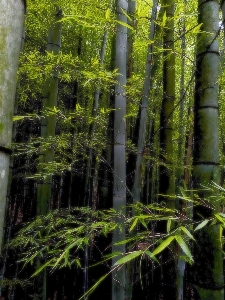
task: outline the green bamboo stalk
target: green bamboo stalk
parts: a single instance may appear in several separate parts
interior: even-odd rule
[[[90,185],[91,173],[93,158],[93,152],[92,145],[93,137],[95,129],[95,122],[90,123],[89,132],[89,137],[90,147],[88,152],[87,167],[87,172],[85,182],[85,192],[84,207],[86,204],[89,208],[91,205],[91,191],[92,189]],[[100,89],[96,89],[94,96],[94,99],[92,111],[92,115],[93,121],[97,116],[97,112],[99,107]],[[100,64],[103,65],[105,56],[106,47],[107,43],[108,31],[107,29],[104,33],[103,37],[101,50],[100,57]]]
[[[196,64],[196,80],[195,93],[194,116],[194,141],[193,164],[193,188],[198,191],[199,198],[203,200],[207,199],[208,203],[207,207],[203,204],[194,207],[194,220],[197,221],[210,217],[215,213],[220,211],[220,203],[216,199],[216,195],[209,191],[206,191],[203,186],[209,185],[212,181],[220,184],[218,121],[218,85],[219,55],[219,45],[218,41],[219,25],[219,4],[217,0],[213,1],[208,1],[198,0],[198,23],[202,24],[201,30],[205,34],[199,33],[197,37]],[[220,300],[224,299],[223,257],[219,225],[214,225],[210,226],[206,226],[195,232],[196,245],[194,243],[194,263],[192,271],[192,275],[196,297],[201,300],[207,300],[209,299]]]
[[[74,205],[73,198],[73,188],[72,185],[74,184],[72,183],[77,181],[77,176],[74,171],[76,168],[76,164],[75,162],[71,162],[71,182],[69,192],[69,207],[70,209],[71,205]],[[74,83],[74,88],[73,95],[74,99],[70,105],[70,113],[74,113],[75,108],[76,110],[76,105],[78,104],[79,100],[79,91],[80,87],[79,85],[79,81],[76,79]],[[75,148],[76,147],[75,142],[76,138],[77,130],[74,125],[74,122],[72,122],[71,136],[71,150],[74,151],[72,150],[76,151]],[[78,58],[80,58],[82,50],[82,36],[80,35],[78,36],[77,51],[76,55],[77,53]]]
[[[160,185],[159,189],[160,194],[169,195],[175,195],[174,171],[172,170],[173,156],[173,144],[172,140],[173,130],[173,115],[175,96],[175,66],[174,43],[174,0],[164,0],[162,4],[164,5],[164,13],[166,16],[166,23],[164,28],[163,43],[164,50],[163,57],[163,97],[161,113],[160,118],[160,124],[161,128],[160,132],[160,136],[161,158],[165,165],[161,167],[160,174],[161,172]],[[174,201],[168,200],[167,199],[169,208],[174,208]]]
[[[1,253],[4,230],[5,211],[9,169],[11,149],[12,129],[12,118],[13,114],[17,80],[16,80],[21,42],[23,30],[25,7],[25,1],[16,1],[11,0],[7,1],[0,0],[1,19],[0,20],[0,34],[1,38],[0,43],[0,63],[1,67],[0,74],[0,180],[0,251]]]
[[[166,195],[171,196],[175,196],[175,177],[173,163],[173,157],[174,153],[173,148],[173,115],[175,96],[175,65],[174,42],[174,0],[163,0],[162,3],[164,10],[163,18],[165,22],[163,30],[163,46],[164,50],[163,55],[163,96],[160,117],[160,147],[161,153],[160,158],[162,163],[159,170],[160,174],[159,185],[159,194],[165,196],[160,196],[159,201],[166,201],[168,208],[175,209],[175,199],[168,197],[167,199]],[[163,263],[167,262],[162,267],[162,274],[158,274],[156,281],[161,277],[158,276],[163,276],[163,280],[158,285],[158,290],[164,299],[177,300],[178,296],[177,277],[177,264],[169,250],[168,249],[163,252],[162,257]],[[157,229],[161,232],[166,232],[166,222],[160,222]]]
[[[183,166],[181,168],[181,162],[183,162],[183,152],[184,130],[184,126],[181,125],[183,123],[184,117],[184,107],[185,93],[184,89],[185,79],[185,56],[186,42],[185,33],[186,29],[185,18],[182,18],[184,19],[180,21],[183,23],[181,29],[182,27],[181,38],[181,47],[182,51],[181,56],[181,65],[180,88],[180,99],[179,118],[179,122],[178,124],[180,125],[178,130],[179,131],[178,154],[177,158],[178,160],[178,166],[176,174],[176,187],[178,193],[179,191],[179,187],[182,186],[183,177],[184,173]],[[184,259],[179,258],[178,261],[177,265],[178,283],[178,298],[179,300],[183,300],[184,298],[184,276],[186,263]],[[178,208],[181,212],[182,215],[184,212],[184,206],[185,204],[183,200],[181,204]],[[183,249],[179,249],[181,256],[185,255],[184,254],[182,250]],[[186,0],[184,0],[184,7],[186,4]]]
[[[133,49],[134,37],[134,33],[129,27],[127,30],[127,78],[130,78],[133,70]],[[135,14],[137,6],[137,1],[135,0],[128,0],[128,14],[130,17],[130,21],[128,18],[128,25],[134,28],[135,28],[136,25]]]
[[[47,51],[51,52],[55,55],[59,54],[61,46],[62,24],[60,21],[62,16],[62,11],[55,5],[55,11],[54,20],[52,26],[49,30],[48,40],[47,45]],[[38,183],[37,192],[37,214],[46,214],[50,207],[52,177],[52,176],[51,174],[47,175],[43,182]],[[43,109],[52,109],[57,106],[58,92],[58,71],[56,67],[53,71],[52,77],[46,82],[43,93]],[[46,139],[54,138],[55,134],[56,122],[56,116],[51,114],[48,116],[43,116],[41,123],[41,136]],[[39,285],[39,289],[41,296],[39,295],[34,299],[38,299],[47,300],[47,271],[44,269],[44,273],[38,277]],[[54,149],[49,147],[40,155],[40,163],[48,164],[53,162],[54,158]],[[38,259],[37,263],[36,268],[40,268],[40,260]],[[40,173],[42,170],[40,167]]]
[[[138,137],[137,157],[136,161],[135,172],[135,176],[134,183],[132,189],[133,203],[140,201],[141,187],[141,169],[143,158],[143,153],[145,145],[146,127],[147,124],[149,95],[150,90],[151,86],[151,82],[153,61],[153,43],[151,43],[148,48],[147,60],[146,61],[145,77],[142,95],[141,107],[140,118],[140,123]],[[149,35],[149,40],[152,41],[154,40],[155,30],[155,23],[157,12],[157,8],[158,0],[153,0],[153,3],[151,15],[151,21]]]
[[[135,168],[134,181],[131,192],[132,191],[133,203],[140,201],[141,191],[141,170],[143,158],[143,151],[145,146],[146,126],[147,124],[149,95],[151,84],[153,53],[153,44],[151,43],[148,47],[146,63],[144,84],[143,88],[141,104],[139,115],[140,120],[139,127],[138,136],[137,155]],[[132,299],[133,271],[133,262],[127,263],[126,276],[126,288],[125,292],[126,296],[126,299]],[[149,40],[153,41],[155,33],[155,23],[157,12],[157,5],[158,1],[154,0],[153,3],[151,13],[151,20],[149,34]]]
[[[50,29],[49,34],[47,47],[47,51],[51,52],[55,55],[58,55],[60,51],[61,45],[62,23],[59,22],[62,16],[62,12],[56,6],[56,13],[54,19],[54,23]],[[57,106],[58,92],[58,71],[55,67],[52,76],[46,83],[43,93],[43,109],[53,109]],[[48,212],[50,205],[52,176],[48,174],[43,182],[38,184],[37,197],[37,214],[45,214]],[[41,136],[47,139],[54,138],[55,134],[56,120],[56,115],[50,115],[48,116],[43,116],[41,124]],[[49,147],[42,153],[40,159],[40,163],[48,164],[53,162],[54,156],[54,149]]]
[[[179,123],[177,123],[181,125],[183,123],[184,115],[184,105],[185,95],[184,86],[185,82],[184,81],[185,61],[185,50],[186,46],[185,35],[185,20],[183,20],[182,32],[181,45],[182,52],[181,55],[181,67],[180,86],[180,96],[179,119]],[[183,161],[183,152],[182,147],[184,139],[184,126],[180,126],[179,127],[178,131],[179,133],[178,152],[178,161],[179,167],[177,173],[177,186],[181,186],[182,182],[183,172],[183,168],[180,167],[180,162]]]
[[[87,171],[85,181],[85,193],[84,206],[93,207],[93,195],[95,188],[97,173],[96,169],[97,167],[96,165],[94,175],[95,180],[93,180],[93,184],[91,184],[91,180],[93,163],[93,152],[92,143],[95,130],[95,122],[94,122],[90,124],[89,131],[89,139],[90,145],[88,153],[87,164]],[[85,256],[84,277],[84,293],[86,293],[88,289],[88,277],[89,255],[89,249],[88,245],[86,246],[85,247]],[[97,113],[99,106],[100,90],[99,88],[95,91],[94,98],[94,99],[92,111],[92,116],[93,120],[97,117]],[[103,37],[101,50],[100,55],[100,64],[103,65],[104,61],[107,42],[108,33],[108,29],[104,33]]]

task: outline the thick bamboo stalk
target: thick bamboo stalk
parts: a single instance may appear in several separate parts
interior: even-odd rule
[[[220,203],[213,194],[209,191],[204,190],[203,185],[207,186],[213,181],[220,184],[219,159],[218,115],[218,82],[219,56],[219,44],[218,40],[219,26],[219,4],[217,0],[213,1],[208,1],[198,0],[198,23],[202,24],[201,29],[206,34],[199,33],[197,37],[196,68],[196,82],[195,93],[194,116],[194,141],[193,164],[193,188],[199,190],[198,194],[201,200],[208,201],[207,207],[203,204],[194,207],[194,221],[200,221],[205,218],[209,218],[215,213],[220,211]],[[195,297],[201,300],[211,299],[218,300],[224,299],[223,258],[219,224],[218,225],[206,226],[195,232],[196,243],[194,246],[194,263],[192,271],[192,276],[195,289]]]
[[[113,198],[113,208],[117,211],[123,210],[122,211],[125,216],[126,194],[126,152],[125,154],[126,146],[126,121],[125,117],[126,113],[126,101],[125,90],[127,70],[126,58],[127,36],[127,28],[120,23],[117,24],[116,43],[116,49],[115,68],[118,69],[117,83],[115,86],[115,103],[114,126],[114,175]],[[121,267],[120,269],[112,274],[112,300],[124,300],[125,278],[125,268]],[[117,20],[120,22],[127,23],[127,17],[126,17],[128,5],[127,0],[117,0]],[[125,239],[125,231],[123,227],[121,231],[117,228],[113,233],[113,244]],[[112,245],[112,251],[125,252],[125,245],[120,245],[118,246]],[[112,265],[117,261],[112,258]],[[117,222],[120,224],[122,220],[118,219]]]
[[[10,194],[12,186],[12,172],[14,164],[14,157],[12,156],[10,160],[8,183],[6,206],[5,213],[9,213],[10,198]],[[9,243],[9,242],[11,238],[13,219],[11,216],[9,221],[5,220],[4,230],[3,237],[3,242],[1,243]],[[0,271],[0,282],[4,279],[6,268],[8,256],[8,247],[7,247],[4,252],[3,257],[2,268]],[[20,81],[17,82],[14,109],[14,115],[16,115],[18,110],[18,106],[19,98],[18,90],[20,86]],[[17,131],[17,124],[19,123],[14,123],[12,129],[12,141],[16,142],[15,141],[15,139]],[[21,52],[22,52],[24,48],[25,34],[25,24],[23,24],[23,32],[21,44],[21,49],[20,47]],[[0,296],[1,296],[2,291],[2,287],[0,283]]]
[[[9,169],[11,149],[12,129],[12,120],[17,81],[16,79],[21,42],[23,30],[25,7],[25,1],[16,1],[10,0],[8,1],[0,0],[1,19],[0,20],[0,34],[1,38],[0,43],[0,63],[1,67],[0,74],[0,250],[1,252],[4,229],[4,225],[6,201],[7,190]]]

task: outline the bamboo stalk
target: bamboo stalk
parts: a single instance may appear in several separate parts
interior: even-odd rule
[[[117,24],[116,43],[116,49],[115,68],[118,69],[119,74],[117,77],[117,83],[115,86],[115,103],[114,126],[114,174],[113,197],[113,208],[117,211],[122,211],[125,217],[126,193],[126,121],[125,117],[126,113],[126,97],[125,92],[127,69],[126,58],[127,36],[127,28],[120,23]],[[112,300],[124,300],[125,278],[125,267],[121,267],[120,269],[112,273]],[[113,231],[113,239],[112,252],[118,251],[124,253],[125,251],[125,245],[121,245],[115,246],[114,243],[121,241],[125,239],[125,229],[119,230],[118,228]],[[127,17],[126,17],[128,5],[127,0],[117,0],[117,18],[118,22],[127,23]],[[116,222],[120,223],[124,220],[117,219]],[[112,265],[117,261],[112,258]]]
[[[207,2],[200,0],[198,2],[198,24],[201,24],[201,31],[206,33],[202,36],[201,32],[197,36],[196,67],[196,80],[195,93],[194,116],[194,140],[193,163],[193,188],[198,191],[198,198],[204,202],[206,198],[208,202],[207,208],[204,203],[194,206],[193,214],[194,220],[200,222],[203,218],[208,218],[219,212],[221,203],[216,198],[215,192],[206,191],[203,186],[208,186],[212,181],[220,185],[218,119],[219,119],[218,108],[218,86],[219,56],[219,44],[218,40],[219,26],[219,4],[218,0]],[[196,298],[203,300],[207,299],[222,300],[224,297],[223,257],[220,233],[220,225],[216,224],[210,226],[206,226],[195,232],[196,243],[194,245],[194,262],[192,272],[192,276]]]
[[[19,56],[23,31],[25,7],[24,1],[16,1],[11,0],[7,1],[0,0],[0,6],[1,10],[0,31],[1,40],[0,43],[0,63],[1,67],[0,76],[0,178],[1,176],[0,185],[0,251],[1,253],[3,239],[5,214],[8,180],[10,160],[11,150],[12,128],[12,120],[16,90],[16,86],[17,82],[16,78],[17,74]]]

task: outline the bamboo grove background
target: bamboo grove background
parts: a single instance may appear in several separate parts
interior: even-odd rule
[[[224,4],[212,1],[209,11],[218,13],[218,20],[212,20],[197,8],[204,5],[202,1],[142,0],[104,0],[100,1],[92,0],[33,0],[29,1],[19,65],[13,127],[13,153],[11,161],[5,222],[5,247],[2,252],[1,277],[3,281],[1,288],[2,299],[36,299],[47,300],[78,299],[103,275],[110,269],[110,262],[92,269],[87,267],[101,259],[103,253],[110,253],[109,243],[123,240],[126,236],[125,230],[114,229],[111,237],[98,239],[94,245],[87,245],[79,255],[83,269],[73,265],[69,268],[63,268],[52,273],[47,269],[40,276],[29,278],[43,261],[40,257],[34,263],[23,268],[19,262],[21,255],[18,250],[7,246],[7,242],[21,229],[22,223],[33,220],[36,216],[45,215],[57,209],[63,213],[74,207],[88,207],[96,211],[109,208],[122,209],[124,215],[132,215],[132,210],[125,211],[125,205],[140,202],[146,205],[157,203],[163,208],[176,209],[180,219],[192,218],[193,207],[175,196],[182,193],[191,198],[198,185],[192,177],[196,178],[198,173],[192,166],[193,159],[197,166],[201,159],[197,149],[193,154],[193,142],[199,139],[194,133],[194,102],[197,86],[205,81],[200,72],[202,67],[200,58],[205,39],[209,38],[214,52],[219,51],[220,59],[218,70],[213,69],[217,62],[213,60],[212,67],[205,71],[218,91],[219,121],[208,118],[212,137],[219,129],[219,166],[222,177],[212,178],[218,185],[223,186],[225,177],[223,164],[225,159],[224,112]],[[123,268],[113,274],[104,281],[88,299],[107,299],[124,300],[124,289],[120,286],[126,286],[126,299],[172,299],[197,299],[194,293],[194,285],[189,265],[178,259],[179,280],[175,276],[170,250],[160,255],[158,267],[147,257],[140,266],[139,261],[128,264],[127,271]],[[165,232],[165,223],[151,222],[152,232]],[[200,214],[207,218],[210,214],[205,207],[194,210],[194,219]],[[112,251],[126,252],[126,246],[122,244],[112,246]],[[206,100],[208,108],[218,104],[210,103]],[[216,286],[223,286],[223,280],[219,283],[215,281]],[[197,19],[199,13],[203,16],[201,20]],[[146,246],[139,243],[140,250]],[[179,296],[173,291],[178,288]],[[112,258],[113,264],[119,259]],[[223,299],[218,295],[213,299]]]

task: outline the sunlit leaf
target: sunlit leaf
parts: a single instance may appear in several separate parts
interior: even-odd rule
[[[154,255],[154,256],[158,254],[163,251],[166,247],[168,247],[175,238],[175,236],[170,236],[162,242],[153,252],[152,255]]]
[[[172,220],[170,219],[168,219],[167,224],[167,233],[169,233],[171,229],[171,224]]]
[[[131,232],[135,227],[138,221],[138,218],[135,218],[129,230]]]
[[[183,226],[178,227],[185,233],[186,233],[187,236],[193,240],[195,240],[193,236],[188,229]]]
[[[208,224],[209,220],[205,220],[203,221],[197,226],[195,226],[197,227],[193,230],[196,231],[201,229]]]
[[[150,259],[154,260],[155,262],[159,263],[159,262],[155,256],[148,250],[147,249],[144,253],[150,257]]]
[[[115,265],[119,265],[124,264],[143,254],[143,251],[139,250],[140,251],[135,251],[128,254],[123,257],[116,262]]]
[[[180,235],[175,235],[175,239],[176,239],[179,245],[183,251],[188,257],[190,260],[193,260],[193,258],[189,249],[187,245],[183,239]]]
[[[128,28],[133,31],[135,29],[133,27],[124,22],[120,21],[117,20],[116,22],[121,25]]]

